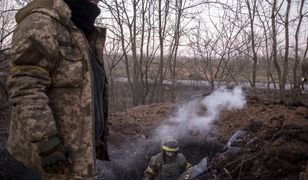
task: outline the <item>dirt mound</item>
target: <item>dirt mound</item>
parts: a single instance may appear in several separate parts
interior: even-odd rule
[[[270,124],[262,123],[254,121],[244,128],[248,133],[239,144],[235,145],[235,147],[241,147],[241,152],[232,154],[222,153],[218,153],[212,160],[214,173],[210,175],[215,176],[221,179],[229,179],[230,177],[244,179],[299,179],[300,172],[304,171],[308,158],[308,125],[296,122],[290,122],[284,121],[283,117],[280,116],[280,118],[276,119]],[[210,176],[207,174],[202,177]]]
[[[113,144],[117,144],[119,145],[133,139],[147,139],[151,135],[150,132],[152,132],[153,128],[157,126],[163,122],[170,114],[175,109],[175,105],[168,102],[163,103],[159,103],[155,104],[138,106],[127,110],[122,112],[115,112],[110,114],[109,123],[108,121],[109,127],[109,132],[111,140]]]
[[[248,130],[248,135],[245,140],[244,153],[232,161],[238,161],[237,167],[229,161],[229,168],[225,167],[230,172],[235,172],[231,175],[249,178],[253,177],[258,179],[279,178],[298,179],[300,172],[304,170],[308,159],[308,108],[304,106],[293,107],[277,103],[249,99],[247,107],[243,110],[235,113],[231,112],[224,112],[221,122],[220,120],[216,125],[218,130],[226,137],[228,137],[238,129],[244,129]],[[240,169],[237,173],[236,171]]]

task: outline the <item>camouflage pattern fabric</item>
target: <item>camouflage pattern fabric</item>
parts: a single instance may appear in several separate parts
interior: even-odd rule
[[[95,161],[96,157],[93,133],[94,129],[93,115],[92,80],[89,51],[91,43],[96,58],[104,70],[102,55],[106,33],[106,29],[102,28],[96,28],[95,37],[89,40],[89,43],[81,31],[74,26],[70,19],[70,10],[66,4],[61,0],[34,0],[16,14],[16,20],[18,25],[14,33],[12,41],[12,47],[9,54],[10,66],[10,74],[7,82],[10,98],[10,102],[12,111],[10,129],[8,143],[8,151],[18,160],[27,166],[35,169],[43,173],[40,163],[40,158],[37,151],[38,144],[49,137],[56,135],[59,136],[63,144],[69,155],[69,158],[72,163],[69,174],[63,176],[67,179],[93,179],[95,172]],[[108,159],[107,146],[106,139],[107,131],[103,131],[105,132],[101,138],[103,146],[98,155],[103,160]],[[104,116],[107,116],[107,85],[106,83],[104,93]],[[105,125],[104,129],[108,130]]]
[[[169,161],[165,159],[163,153],[160,153],[150,158],[151,159],[146,170],[144,171],[144,175],[143,179],[146,180],[153,180],[151,179],[160,180],[164,180],[169,174],[177,177],[179,176],[185,171],[191,167],[191,164],[186,160],[185,156],[181,153],[177,153],[177,155],[174,160]],[[166,178],[168,179],[172,178],[170,177],[171,178]]]

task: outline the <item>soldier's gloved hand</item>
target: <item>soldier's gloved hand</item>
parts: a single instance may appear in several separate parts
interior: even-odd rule
[[[69,162],[66,155],[65,149],[60,140],[57,136],[53,136],[44,141],[39,144],[39,149],[38,147],[39,153],[40,158],[41,156],[41,165],[44,170],[48,173],[64,174],[68,170]]]

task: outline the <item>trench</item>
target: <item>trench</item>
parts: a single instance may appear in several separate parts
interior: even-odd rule
[[[135,180],[142,179],[144,170],[145,170],[151,157],[155,155],[161,151],[159,147],[159,142],[157,142],[153,145],[153,141],[138,145],[136,143],[132,143],[128,145],[124,148],[120,150],[114,149],[116,147],[112,147],[110,153],[111,157],[111,161],[109,162],[98,161],[97,174],[98,172],[96,179],[121,180],[129,180],[133,179]],[[184,154],[186,158],[190,163],[194,165],[199,163],[204,157],[209,157],[213,156],[222,149],[222,144],[214,141],[210,142],[191,142],[193,141],[181,142],[180,140],[180,151]],[[138,146],[137,149],[135,147],[134,149],[134,145]]]
[[[110,145],[109,152],[110,150],[111,161],[103,161],[97,160],[97,175],[95,179],[101,180],[135,180],[142,179],[144,170],[145,170],[150,159],[154,155],[160,152],[159,142],[147,141],[146,143],[134,142],[135,143],[126,144],[123,149]],[[18,162],[13,158],[9,154],[5,149],[0,149],[0,179],[36,180],[40,180],[39,174],[32,170],[27,168]],[[222,146],[216,142],[197,142],[180,142],[181,146],[180,147],[181,152],[185,155],[188,161],[193,165],[198,163],[204,157],[213,155],[221,150]]]

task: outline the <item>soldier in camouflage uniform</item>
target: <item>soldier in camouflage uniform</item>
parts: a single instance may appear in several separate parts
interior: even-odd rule
[[[10,73],[7,83],[10,97],[11,111],[11,122],[7,149],[14,157],[25,165],[39,171],[44,179],[93,179],[95,175],[95,166],[96,158],[103,160],[108,160],[107,145],[106,139],[107,131],[107,83],[102,56],[107,29],[94,27],[94,22],[100,11],[97,5],[98,0],[34,0],[16,14],[17,27],[14,33],[9,57],[10,63]]]
[[[179,145],[175,138],[170,136],[168,136],[162,140],[161,144],[161,148],[162,152],[152,157],[149,163],[147,168],[144,173],[144,180],[149,180],[153,179],[158,180],[175,180],[184,172],[191,167],[191,164],[188,162],[183,154],[178,152],[179,150]]]

